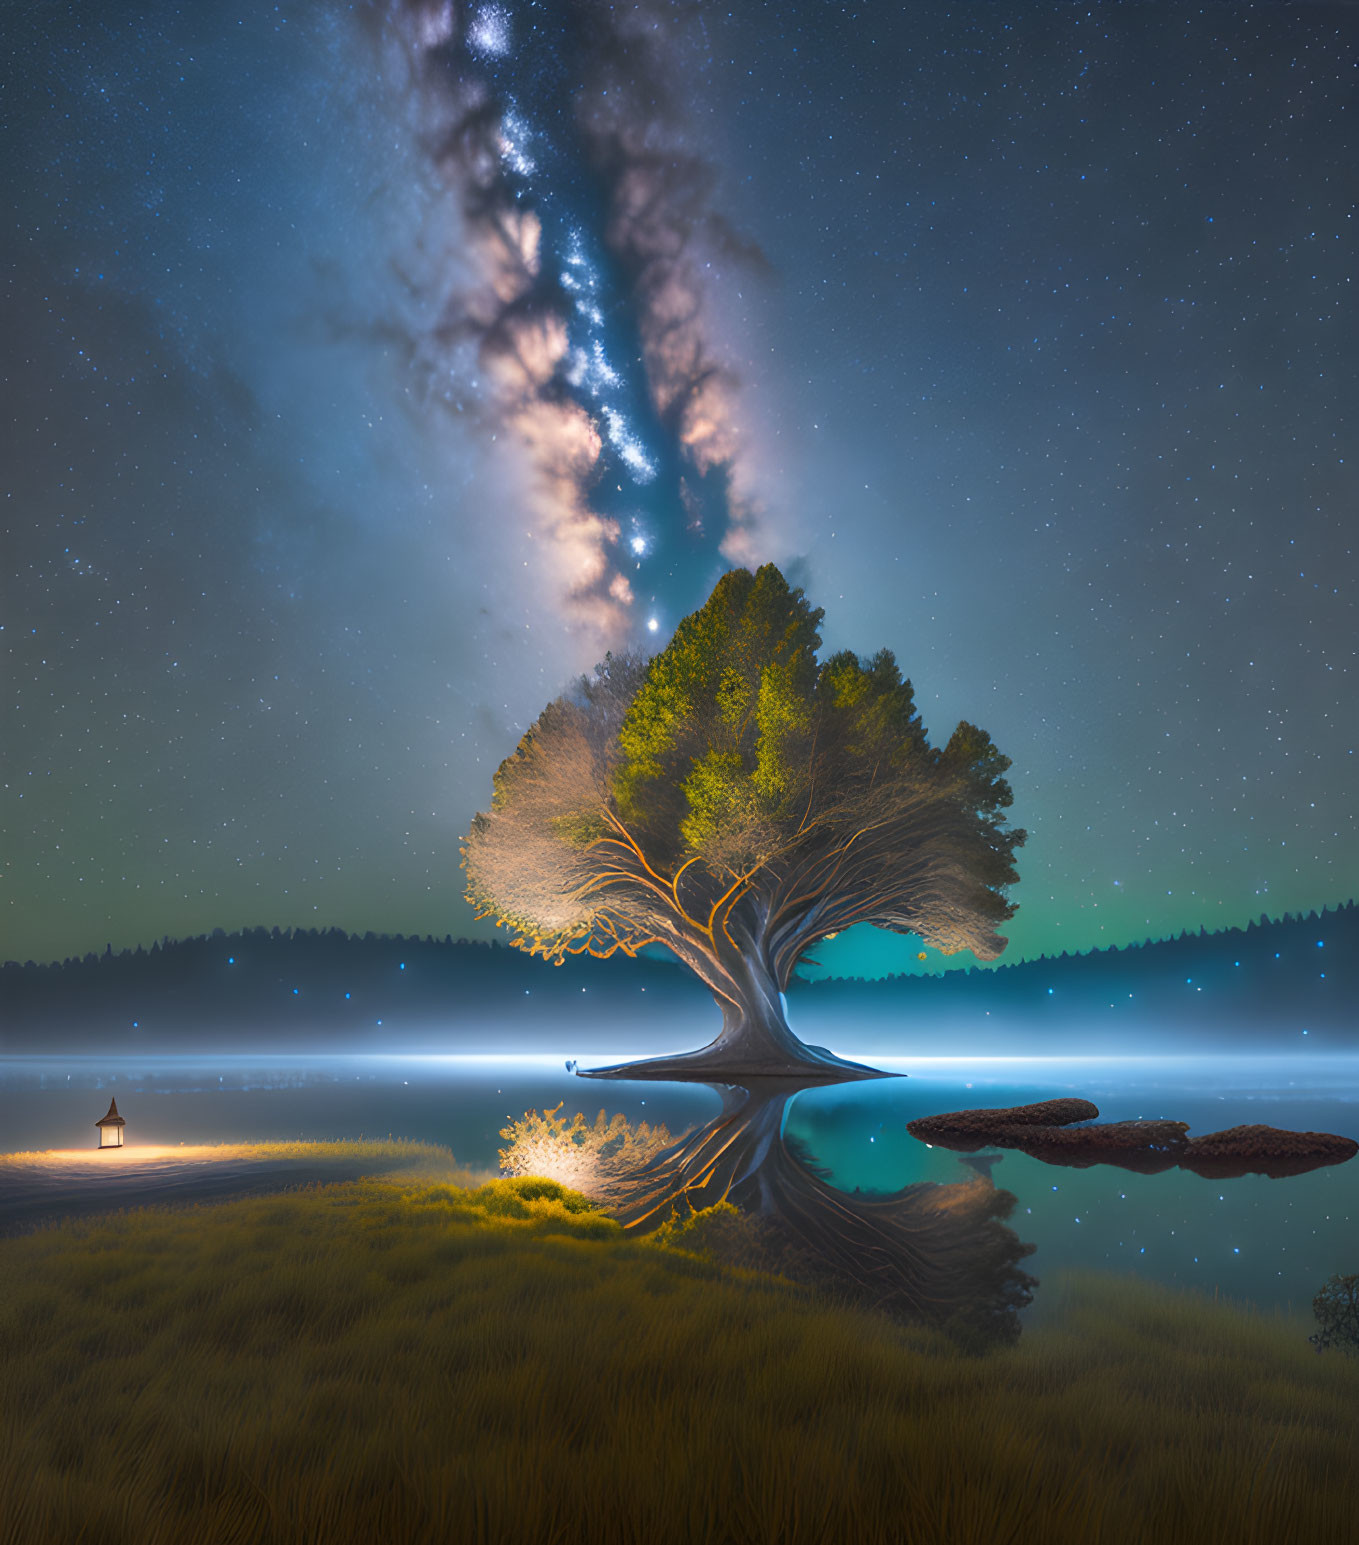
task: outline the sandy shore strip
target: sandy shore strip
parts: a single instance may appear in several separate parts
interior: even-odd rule
[[[385,1142],[348,1142],[154,1146],[132,1145],[102,1150],[59,1150],[0,1155],[0,1236],[17,1234],[47,1223],[127,1208],[173,1203],[186,1204],[273,1192],[316,1182],[341,1181],[369,1176],[406,1177],[467,1183],[487,1178],[458,1169],[450,1151],[431,1145],[397,1141]]]

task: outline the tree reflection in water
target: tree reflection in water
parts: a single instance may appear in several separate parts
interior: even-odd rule
[[[982,1172],[955,1184],[916,1183],[890,1194],[847,1193],[834,1187],[802,1145],[782,1132],[787,1100],[809,1084],[795,1079],[750,1079],[744,1087],[709,1084],[723,1100],[718,1117],[612,1181],[609,1209],[630,1230],[645,1232],[666,1228],[675,1243],[694,1247],[729,1264],[767,1270],[905,1321],[941,1327],[968,1351],[1015,1343],[1020,1333],[1019,1311],[1030,1302],[1037,1281],[1017,1264],[1034,1250],[1004,1224],[1016,1201]],[[723,1202],[731,1208],[694,1217]]]

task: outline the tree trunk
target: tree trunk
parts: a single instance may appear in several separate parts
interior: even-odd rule
[[[736,1082],[743,1077],[805,1077],[814,1081],[820,1076],[835,1080],[888,1076],[878,1070],[839,1058],[824,1048],[805,1045],[788,1026],[782,996],[770,962],[758,947],[724,942],[720,953],[709,962],[714,971],[697,970],[712,987],[714,977],[721,980],[723,989],[712,988],[723,1013],[722,1029],[714,1040],[698,1051],[579,1072],[581,1077],[640,1079],[711,1079]]]

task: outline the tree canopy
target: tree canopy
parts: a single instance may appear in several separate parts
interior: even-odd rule
[[[513,930],[515,945],[554,960],[575,952],[632,954],[649,942],[666,945],[700,975],[727,1008],[748,1009],[752,992],[767,999],[785,986],[798,959],[817,941],[861,922],[913,935],[948,954],[966,948],[989,960],[1007,943],[996,929],[1016,910],[1006,891],[1017,878],[1013,857],[1025,834],[1006,822],[1009,762],[977,726],[961,722],[943,747],[930,745],[911,688],[887,649],[865,659],[845,650],[819,661],[821,615],[774,565],[724,574],[703,607],[682,621],[669,644],[648,662],[635,655],[612,657],[546,708],[496,774],[491,809],[475,818],[463,851],[470,902]]]

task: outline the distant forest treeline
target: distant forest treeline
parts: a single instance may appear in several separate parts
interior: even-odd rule
[[[1126,1047],[1121,1031],[1190,1031],[1196,1039],[1222,1041],[1240,1037],[1257,1049],[1263,1040],[1283,1050],[1302,1038],[1335,1049],[1359,1049],[1359,907],[1352,900],[1337,907],[1272,920],[1263,916],[1243,929],[1188,933],[1160,941],[933,976],[898,976],[878,980],[832,979],[802,986],[797,997],[799,1034],[831,1021],[838,1006],[852,1001],[856,1013],[873,1023],[906,1017],[937,1027],[955,1025],[973,1033],[991,1025],[1073,1029],[1099,1040],[1106,1033]]]
[[[673,961],[575,958],[555,969],[501,944],[257,927],[43,964],[9,962],[0,968],[0,1049],[11,1053],[146,1049],[355,1047],[488,1051],[558,1047],[563,1034],[644,1050],[657,1032],[692,1040],[694,1029],[718,1028],[708,991]],[[921,1038],[945,1029],[968,1037],[1012,1025],[1038,1037],[1183,1029],[1202,1039],[1293,1045],[1305,1032],[1312,1044],[1359,1049],[1359,907],[1352,901],[1333,909],[1138,945],[941,975],[795,982],[789,996],[793,1023],[804,1038],[848,1033],[864,1049],[920,1051]]]
[[[107,1048],[113,1038],[130,1050],[143,1046],[195,1048],[266,1039],[287,1047],[362,1043],[376,1048],[421,1045],[463,1050],[533,1049],[533,1027],[549,1024],[574,1031],[604,1022],[622,1027],[651,1019],[646,994],[670,1005],[679,997],[690,1014],[714,1009],[707,991],[671,961],[571,959],[557,969],[500,943],[299,929],[258,928],[175,940],[45,965],[6,963],[0,970],[0,1050]]]

